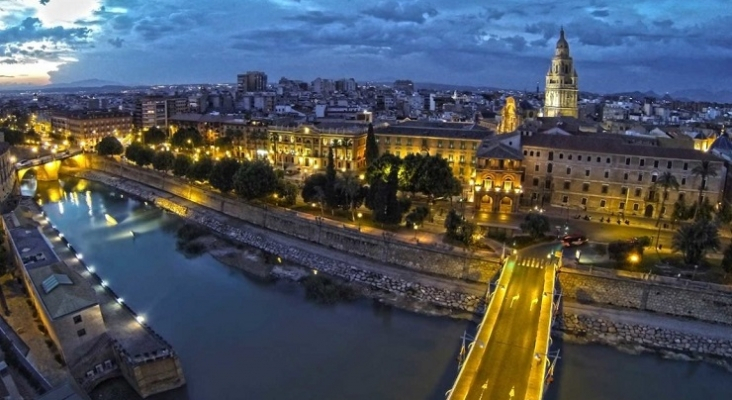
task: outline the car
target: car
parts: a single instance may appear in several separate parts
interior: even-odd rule
[[[570,235],[566,235],[560,239],[563,246],[564,247],[580,246],[588,241],[588,238],[582,235],[572,234]]]

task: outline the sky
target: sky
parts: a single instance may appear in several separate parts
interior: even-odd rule
[[[59,83],[98,79],[129,84],[234,83],[237,74],[256,69],[266,72],[271,83],[282,77],[310,81],[318,77],[337,79],[351,77],[359,81],[390,81],[407,78],[415,81],[532,90],[543,85],[561,25],[565,30],[579,78],[580,90],[604,93],[635,90],[665,92],[687,89],[732,90],[732,3],[728,0],[502,0],[430,0],[0,0],[0,86]]]

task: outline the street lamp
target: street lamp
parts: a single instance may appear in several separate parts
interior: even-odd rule
[[[361,219],[363,216],[364,215],[360,212],[357,213],[358,226],[359,232],[361,229]]]
[[[640,261],[640,257],[638,254],[634,253],[630,255],[628,259],[630,262],[634,264],[639,262]]]
[[[414,233],[414,239],[416,242],[417,238],[417,235],[418,225],[416,224],[413,225]]]

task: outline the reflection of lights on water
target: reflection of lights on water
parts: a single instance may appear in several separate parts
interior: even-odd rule
[[[92,201],[91,192],[90,191],[86,191],[86,193],[85,198],[87,207],[90,209],[90,215],[91,213],[92,205]]]
[[[59,213],[63,215],[64,213],[64,207],[62,202],[60,202],[58,203],[59,209]]]
[[[110,223],[112,225],[116,225],[118,223],[115,218],[114,218],[108,214],[105,214],[105,218],[109,224]]]

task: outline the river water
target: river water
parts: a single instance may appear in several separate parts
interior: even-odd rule
[[[442,399],[458,373],[456,359],[463,331],[475,329],[471,322],[423,316],[387,307],[365,299],[349,303],[325,306],[306,301],[301,287],[293,282],[260,283],[206,255],[189,259],[175,249],[175,231],[182,223],[181,219],[105,186],[83,180],[70,179],[63,183],[39,183],[37,193],[51,221],[120,296],[175,348],[180,357],[188,384],[183,388],[153,398],[162,399]],[[607,347],[562,344],[559,370],[547,396],[548,400],[732,399],[732,380],[727,372],[710,365],[663,360],[653,355],[631,356]],[[24,191],[33,190],[28,181],[23,184]],[[118,394],[116,398],[130,398],[128,394]]]

